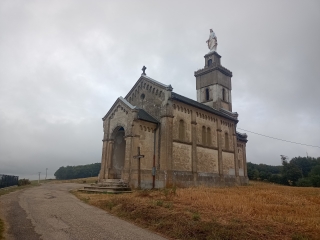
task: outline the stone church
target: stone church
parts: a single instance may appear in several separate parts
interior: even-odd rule
[[[238,114],[232,111],[231,84],[232,72],[221,65],[221,56],[214,50],[205,55],[205,67],[194,73],[197,93],[197,101],[191,99],[174,92],[171,85],[166,85],[153,79],[145,74],[145,66],[141,76],[125,97],[119,97],[103,118],[103,128],[104,132],[102,153],[101,168],[99,176],[99,182],[103,182],[109,179],[120,179],[132,187],[151,188],[161,188],[174,185],[181,186],[195,186],[199,185],[214,186],[222,186],[243,185],[248,183],[247,171],[246,152],[247,135],[236,131],[238,120]]]

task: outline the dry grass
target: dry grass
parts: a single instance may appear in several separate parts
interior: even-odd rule
[[[67,180],[61,180],[51,179],[45,180],[41,180],[40,183],[85,183],[89,184],[92,183],[96,183],[98,181],[98,177],[90,177],[86,178],[73,179]]]
[[[148,190],[136,191],[132,194],[115,195],[103,194],[92,194],[76,192],[76,196],[88,203],[106,210],[111,213],[174,239],[292,239],[296,240],[311,239],[320,239],[320,189],[312,188],[303,188],[289,187],[257,182],[252,182],[249,186],[225,188],[211,188],[203,187],[179,189],[170,189],[147,191]]]
[[[0,218],[0,240],[4,239],[4,223]]]

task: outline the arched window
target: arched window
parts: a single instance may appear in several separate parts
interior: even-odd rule
[[[212,64],[212,59],[209,59],[208,62],[208,66],[209,68]]]
[[[205,145],[206,145],[206,128],[204,125],[202,128],[202,144]]]
[[[207,131],[207,145],[210,146],[211,146],[211,130],[208,126]]]
[[[228,150],[229,150],[229,139],[227,131],[225,134],[225,149]]]
[[[185,141],[185,124],[183,120],[180,120],[179,123],[179,140],[183,141],[184,139]]]
[[[224,88],[222,90],[222,97],[223,101],[226,101],[226,92]]]
[[[206,101],[210,100],[209,99],[209,90],[210,89],[206,88],[205,93]]]

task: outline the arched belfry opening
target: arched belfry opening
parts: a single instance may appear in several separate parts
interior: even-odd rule
[[[111,170],[114,179],[121,179],[121,176],[124,165],[125,160],[125,156],[126,142],[124,137],[125,135],[125,131],[123,127],[119,127],[114,130],[113,135],[114,142],[112,152],[111,166],[112,172]]]

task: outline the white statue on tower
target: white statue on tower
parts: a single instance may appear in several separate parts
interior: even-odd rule
[[[215,34],[212,29],[210,29],[210,33],[209,38],[206,42],[208,45],[208,49],[209,47],[210,51],[216,51],[217,47],[217,38]]]

